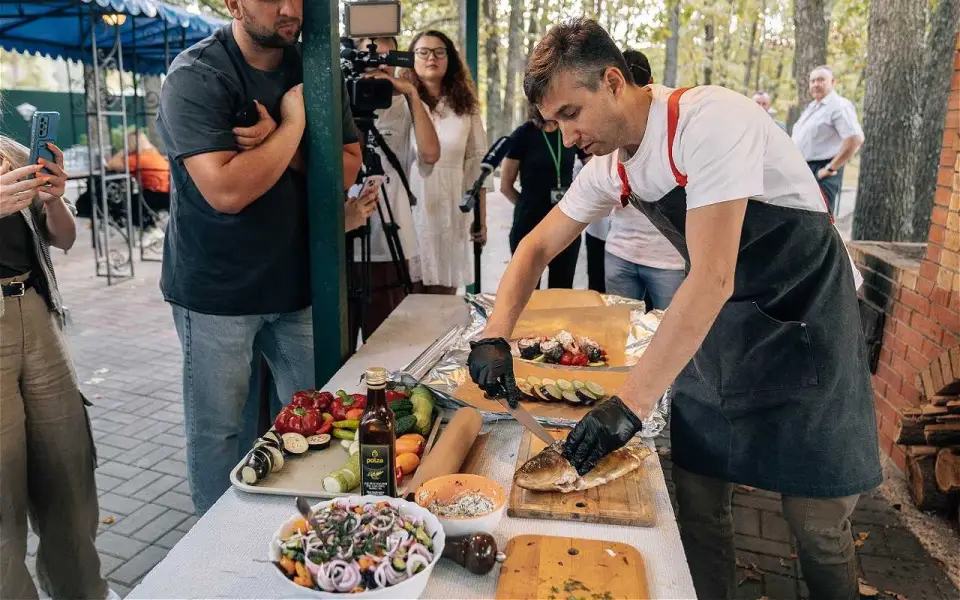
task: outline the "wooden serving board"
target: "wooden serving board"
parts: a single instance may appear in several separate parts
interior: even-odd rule
[[[580,492],[540,492],[523,489],[514,483],[510,493],[507,514],[516,518],[533,518],[576,521],[634,526],[653,526],[655,522],[655,507],[649,481],[649,473],[644,460],[640,468],[627,475],[607,484]],[[525,429],[521,437],[516,466],[517,470],[529,459],[544,449],[545,443]],[[564,439],[570,430],[565,429],[547,429],[549,433],[557,439]]]
[[[511,539],[506,546],[507,559],[501,566],[496,598],[504,600],[565,600],[572,596],[577,598],[644,599],[650,598],[643,559],[638,550],[626,544],[597,540],[536,535],[521,535]]]

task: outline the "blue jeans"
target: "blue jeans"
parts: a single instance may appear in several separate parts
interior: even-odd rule
[[[633,263],[606,252],[604,266],[606,285],[606,293],[641,300],[649,297],[648,309],[666,309],[685,277],[685,272],[681,270],[660,269]]]
[[[287,404],[295,391],[314,387],[314,363],[312,313],[310,308],[293,313],[243,316],[221,316],[202,314],[173,305],[173,317],[183,351],[183,389],[188,478],[193,501],[199,514],[204,514],[228,488],[230,471],[249,448],[240,446],[240,440],[251,426],[243,421],[256,411],[244,411],[248,398],[255,345],[261,350],[275,379],[279,398]]]

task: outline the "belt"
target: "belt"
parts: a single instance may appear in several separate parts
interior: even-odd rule
[[[23,297],[26,291],[34,286],[34,281],[32,276],[25,281],[21,282],[13,282],[0,285],[0,289],[3,297]]]

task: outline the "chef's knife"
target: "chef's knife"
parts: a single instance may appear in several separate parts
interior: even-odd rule
[[[507,397],[497,394],[496,399],[518,422],[548,445],[553,444],[556,440],[537,422],[535,418],[520,405],[519,402],[521,395],[517,387],[514,375],[511,373],[503,376],[502,387]]]

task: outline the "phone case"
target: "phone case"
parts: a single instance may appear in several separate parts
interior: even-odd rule
[[[47,142],[56,144],[58,123],[61,115],[57,112],[46,112],[38,111],[33,114],[31,121],[30,164],[36,164],[40,157],[51,162],[55,162],[55,157],[52,151],[46,146]],[[42,172],[50,174],[48,170],[43,169]]]

